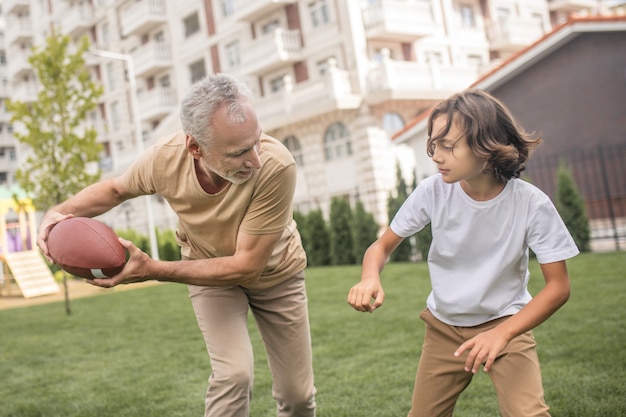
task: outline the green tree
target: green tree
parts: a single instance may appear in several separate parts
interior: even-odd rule
[[[303,234],[304,243],[303,244],[306,251],[309,266],[321,266],[330,264],[330,239],[328,227],[320,209],[309,211],[304,223],[305,227],[300,229]]]
[[[354,249],[354,243],[351,229],[352,219],[352,210],[346,198],[340,197],[333,197],[331,200],[329,225],[330,231],[330,258],[333,265],[355,264]]]
[[[355,261],[358,265],[362,262],[364,254],[367,249],[377,238],[378,231],[379,227],[375,220],[374,216],[366,211],[361,201],[359,199],[355,206],[352,219],[352,228],[354,247],[354,255]]]
[[[416,238],[416,248],[420,255],[422,261],[427,261],[428,255],[432,241],[432,230],[431,223],[428,223],[421,231],[417,233]],[[415,176],[413,180],[412,190],[415,190],[417,187],[417,179]]]
[[[580,192],[576,185],[571,172],[567,165],[561,161],[557,170],[557,178],[556,205],[558,211],[574,240],[578,248],[582,252],[587,252],[591,250],[590,245],[590,230],[589,221],[585,210],[584,201]]]
[[[302,242],[303,247],[307,247],[308,245],[306,233],[306,219],[307,221],[306,215],[297,210],[294,210],[293,217],[296,223]]]
[[[408,197],[408,188],[403,176],[400,168],[397,164],[396,169],[396,179],[397,187],[394,196],[392,193],[388,199],[388,215],[390,222]],[[406,261],[410,260],[413,252],[413,248],[412,237],[410,237],[403,240],[403,241],[390,256],[390,260],[395,262],[402,261]]]
[[[97,106],[97,101],[102,93],[102,87],[93,82],[85,66],[84,53],[89,49],[89,41],[86,36],[77,45],[74,53],[69,36],[53,34],[47,40],[43,48],[34,47],[29,59],[41,86],[36,102],[26,102],[7,100],[7,110],[12,113],[11,122],[17,126],[13,134],[19,142],[28,145],[29,151],[26,160],[16,172],[16,178],[20,186],[31,195],[38,209],[45,210],[63,201],[83,188],[99,179],[100,172],[89,173],[87,169],[89,163],[98,163],[101,145],[96,142],[96,130],[85,126],[86,115]]]
[[[181,259],[180,248],[177,243],[174,231],[170,229],[166,229],[162,230],[157,229],[156,233],[159,250],[160,259],[168,261],[177,261]]]
[[[86,68],[83,56],[91,44],[86,36],[73,48],[69,37],[53,33],[42,48],[34,47],[28,61],[33,68],[41,87],[35,102],[26,102],[7,100],[6,107],[11,114],[11,123],[15,125],[14,135],[18,141],[29,146],[28,156],[16,173],[18,184],[33,197],[34,203],[38,209],[45,210],[63,201],[83,188],[99,179],[100,172],[88,173],[87,164],[98,162],[101,146],[96,141],[96,130],[85,126],[87,114],[96,107],[98,98],[102,95],[102,87],[95,84]],[[66,312],[71,315],[66,272],[63,276]]]

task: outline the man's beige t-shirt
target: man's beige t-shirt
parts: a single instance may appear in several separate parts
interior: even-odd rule
[[[125,184],[130,193],[138,195],[159,193],[168,202],[179,218],[178,229],[176,233],[182,256],[193,260],[234,255],[238,231],[250,234],[269,234],[283,231],[259,280],[247,288],[259,289],[271,287],[301,272],[306,267],[306,256],[293,218],[292,203],[296,180],[296,164],[290,152],[277,140],[264,134],[261,136],[259,153],[262,164],[261,169],[255,171],[248,181],[239,185],[230,183],[227,187],[216,194],[208,194],[202,188],[195,173],[194,160],[185,147],[185,133],[179,132],[160,139],[157,143],[132,165],[125,176]]]

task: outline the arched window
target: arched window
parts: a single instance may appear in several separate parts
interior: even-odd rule
[[[304,161],[303,154],[299,140],[295,136],[291,135],[283,139],[283,143],[292,154],[298,166],[304,166]]]
[[[352,155],[352,151],[349,133],[345,125],[341,122],[336,122],[329,126],[325,134],[324,139],[325,157],[327,161],[345,158]]]
[[[402,118],[398,113],[392,112],[388,112],[383,115],[382,125],[389,138],[390,138],[397,132],[405,126],[404,120]]]

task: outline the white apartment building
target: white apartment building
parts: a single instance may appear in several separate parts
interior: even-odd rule
[[[133,56],[136,91],[130,91],[128,62],[90,54],[87,65],[106,90],[96,110],[90,116],[89,123],[97,127],[100,141],[104,146],[101,164],[104,177],[120,173],[147,146],[161,136],[179,129],[178,104],[192,84],[210,73],[225,72],[238,76],[253,89],[259,120],[265,132],[282,141],[291,150],[300,168],[294,207],[304,212],[317,207],[327,214],[332,196],[360,199],[382,227],[387,223],[387,199],[396,186],[396,166],[400,166],[409,183],[416,172],[420,178],[431,173],[431,166],[407,148],[392,143],[389,137],[409,120],[436,101],[466,87],[496,63],[540,38],[572,13],[597,13],[600,2],[593,0],[0,0],[2,11],[0,27],[0,101],[7,97],[23,101],[33,100],[38,87],[35,74],[26,61],[31,45],[42,45],[53,27],[76,39],[88,35],[95,49]],[[3,104],[0,108],[0,183],[12,183],[14,172],[26,151],[13,141]],[[141,232],[147,231],[146,199],[137,199],[114,210],[103,219],[116,229],[133,228]],[[149,197],[157,227],[174,228],[177,222],[166,204],[157,196]],[[133,106],[132,94],[136,94],[138,106]]]

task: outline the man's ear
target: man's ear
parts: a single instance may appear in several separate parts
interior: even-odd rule
[[[194,137],[189,134],[186,134],[186,148],[189,153],[196,159],[198,159],[202,156],[202,152],[199,145],[195,139]]]

